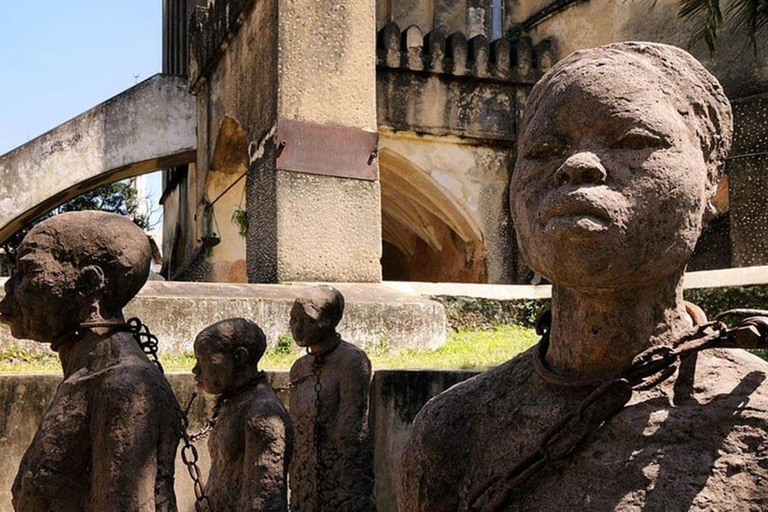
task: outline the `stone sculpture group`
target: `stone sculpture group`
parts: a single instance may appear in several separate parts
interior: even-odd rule
[[[700,310],[682,301],[682,275],[708,214],[732,139],[731,109],[720,85],[694,58],[678,48],[652,43],[618,43],[573,54],[553,67],[534,88],[527,101],[510,188],[510,206],[520,246],[530,267],[553,282],[552,314],[541,316],[539,346],[432,399],[417,416],[399,470],[398,499],[400,511],[513,510],[768,510],[768,392],[762,386],[768,365],[747,353],[718,349],[690,356],[661,377],[632,388],[621,376],[635,366],[638,354],[671,347],[709,325]],[[125,321],[122,310],[147,279],[151,250],[141,230],[116,215],[87,212],[59,215],[36,226],[20,246],[16,274],[8,281],[0,312],[15,336],[47,343],[59,353],[65,377],[21,465],[12,491],[16,511],[175,510],[174,465],[179,439],[190,439],[168,381],[146,356],[134,325]],[[207,434],[212,464],[201,502],[215,511],[275,510],[320,511],[374,511],[372,446],[367,423],[371,365],[364,351],[341,339],[336,329],[344,312],[344,297],[331,286],[311,287],[295,301],[289,317],[292,338],[308,352],[291,367],[289,415],[258,366],[267,346],[263,330],[245,318],[227,319],[207,327],[196,337],[194,376],[200,389],[218,397],[211,419],[193,441]],[[586,432],[577,451],[559,449],[571,430]],[[589,401],[608,382],[615,387]]]

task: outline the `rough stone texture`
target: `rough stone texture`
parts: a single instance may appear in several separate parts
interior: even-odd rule
[[[292,172],[278,171],[277,180],[277,274],[280,281],[353,282],[377,282],[381,280],[381,227],[380,185],[378,181],[368,181],[311,175]]]
[[[472,372],[458,372],[455,380],[450,376],[455,372],[424,371],[397,371],[375,372],[372,385],[371,422],[374,445],[376,482],[392,482],[395,476],[397,458],[390,452],[408,435],[400,430],[409,428],[400,415],[413,415],[428,398],[458,380],[463,373],[470,377]],[[0,410],[6,411],[0,417],[0,472],[0,512],[11,512],[11,488],[20,460],[61,381],[61,376],[53,374],[23,375],[0,375]],[[175,487],[179,511],[194,510],[194,494],[186,470],[177,453]],[[195,400],[190,413],[190,430],[197,431],[210,416],[215,399],[212,395],[202,394]],[[191,372],[166,374],[180,403],[186,404],[195,390],[195,383]],[[380,511],[392,510],[390,506],[396,502],[392,487],[377,484],[377,506]],[[202,475],[209,475],[210,461],[206,439],[198,441]],[[266,372],[271,387],[283,386],[288,383],[288,372]],[[379,373],[385,373],[386,387],[379,386]],[[288,392],[278,394],[284,404],[288,406]],[[411,403],[411,399],[420,401]]]
[[[266,336],[254,322],[240,318],[222,320],[204,329],[195,339],[195,352],[197,363],[193,370],[198,387],[210,394],[218,395],[221,402],[218,418],[211,433],[208,448],[212,463],[205,488],[215,511],[287,511],[287,475],[293,449],[293,434],[290,419],[287,412],[258,369],[258,364],[266,348]]]
[[[184,89],[184,81],[177,77],[157,75],[18,148],[0,158],[0,240],[7,238],[23,224],[76,196],[103,184],[192,161],[196,155],[194,101]]]
[[[554,464],[517,492],[507,510],[765,510],[768,498],[764,483],[768,473],[767,398],[763,389],[767,364],[741,351],[721,351],[700,356],[696,366],[695,391],[685,390],[686,378],[676,377],[654,391],[636,394],[629,406],[588,442],[587,446],[565,462]],[[426,511],[462,511],[468,493],[491,476],[509,469],[523,454],[533,449],[541,435],[558,418],[577,407],[586,394],[549,387],[533,371],[530,351],[489,372],[457,386],[427,404],[417,418],[412,441],[406,448],[409,462],[400,476],[403,491],[401,510]],[[477,421],[488,416],[488,407],[493,407],[492,421]],[[486,498],[478,503],[480,511],[489,503]],[[495,486],[489,496],[499,491]]]
[[[359,128],[369,131],[376,131],[375,64],[373,57],[375,49],[375,0],[340,0],[330,5],[310,0],[279,0],[279,38],[280,66],[279,115],[285,119]]]
[[[308,289],[296,300],[291,311],[291,330],[293,338],[299,346],[306,347],[309,353],[295,362],[290,371],[291,381],[299,384],[291,390],[290,403],[291,417],[295,427],[295,455],[290,467],[291,497],[291,509],[310,512],[331,511],[367,512],[376,510],[373,499],[373,461],[372,446],[368,428],[368,412],[371,375],[371,364],[365,352],[341,339],[335,329],[342,317],[344,309],[344,298],[336,289],[326,286]],[[298,383],[301,378],[311,374],[310,378]]]
[[[763,94],[741,99],[733,102],[735,131],[734,136],[734,148],[726,169],[730,178],[730,187],[729,191],[731,220],[731,238],[733,250],[733,265],[738,266],[748,266],[768,264],[768,233],[766,233],[768,204],[766,200],[768,193],[768,119],[768,95]]]
[[[288,319],[293,300],[306,285],[253,285],[165,282],[149,282],[126,308],[126,317],[139,316],[158,337],[161,353],[178,353],[192,350],[192,342],[197,333],[209,324],[226,318],[243,317],[256,321],[266,333],[269,346],[275,346],[280,336],[289,333]],[[436,348],[445,343],[445,315],[443,307],[438,303],[410,292],[400,292],[380,284],[338,284],[337,286],[347,297],[347,313],[338,330],[348,341],[362,347],[398,350],[408,348]],[[0,351],[12,346],[19,346],[35,350],[40,344],[12,340],[6,326],[0,325]]]
[[[519,243],[528,264],[553,283],[552,320],[546,364],[559,375],[605,379],[628,367],[634,355],[651,346],[671,343],[692,326],[682,299],[682,274],[699,234],[708,201],[714,196],[731,139],[731,110],[720,85],[694,58],[677,48],[646,43],[620,43],[577,53],[556,65],[531,92],[519,140],[519,154],[510,185],[511,208]],[[740,351],[711,351],[683,364],[680,373],[651,391],[636,392],[629,406],[566,462],[554,464],[514,493],[505,510],[689,510],[761,510],[768,506],[766,446],[768,442],[768,394],[762,387],[768,364]],[[578,405],[590,391],[549,385],[533,370],[531,350],[432,399],[418,415],[401,466],[398,500],[401,510],[418,511],[467,510],[470,493],[494,475],[503,475],[535,447],[548,428]],[[478,498],[477,509],[485,510],[501,490],[499,483]]]
[[[152,254],[145,234],[125,217],[99,212],[79,212],[60,215],[36,225],[19,245],[18,271],[6,284],[6,295],[0,303],[0,320],[10,326],[14,336],[48,344],[59,353],[64,376],[28,450],[24,453],[12,490],[15,511],[152,510],[177,510],[173,487],[175,455],[179,436],[180,411],[169,384],[159,370],[150,362],[131,334],[104,326],[88,327],[84,323],[122,323],[122,309],[146,281]]]

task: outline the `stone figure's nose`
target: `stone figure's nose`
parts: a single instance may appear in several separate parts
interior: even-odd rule
[[[607,176],[607,173],[600,160],[593,152],[579,152],[569,157],[554,174],[555,183],[559,186],[566,185],[598,184],[604,183]]]

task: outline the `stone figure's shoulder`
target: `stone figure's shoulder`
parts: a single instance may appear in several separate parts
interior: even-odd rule
[[[337,350],[340,357],[347,362],[355,365],[366,366],[370,367],[371,365],[370,361],[365,351],[353,344],[342,340]]]
[[[730,397],[730,404],[737,398],[748,404],[749,410],[764,413],[759,416],[768,424],[768,362],[754,355],[743,350],[729,349],[718,349],[700,353],[697,360],[695,383],[697,397],[705,402],[717,403],[719,398],[726,396]]]
[[[276,394],[265,384],[261,384],[256,389],[255,397],[249,404],[246,420],[250,423],[258,420],[262,418],[277,418],[282,421],[286,421],[288,417],[288,412]]]
[[[532,375],[530,351],[528,351],[488,371],[457,384],[429,400],[416,416],[411,439],[414,448],[424,450],[433,455],[438,451],[452,451],[457,448],[453,445],[469,446],[473,438],[477,418],[487,415],[487,411],[509,406],[515,402],[518,393],[522,394],[527,387],[526,383]]]
[[[516,395],[528,388],[527,384],[533,374],[531,349],[506,362],[488,371],[457,384],[440,394],[434,397],[425,405],[417,416],[416,420],[432,425],[455,420],[475,414],[490,407],[495,407],[501,400],[505,403],[514,402]]]
[[[308,373],[311,368],[312,364],[312,358],[309,354],[305,354],[305,355],[296,360],[291,367],[289,375],[291,380],[295,379],[299,377]]]

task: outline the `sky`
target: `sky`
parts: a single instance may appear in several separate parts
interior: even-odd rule
[[[162,61],[162,0],[0,0],[0,155],[34,138],[161,71]],[[154,197],[160,177],[153,175],[151,180]]]

